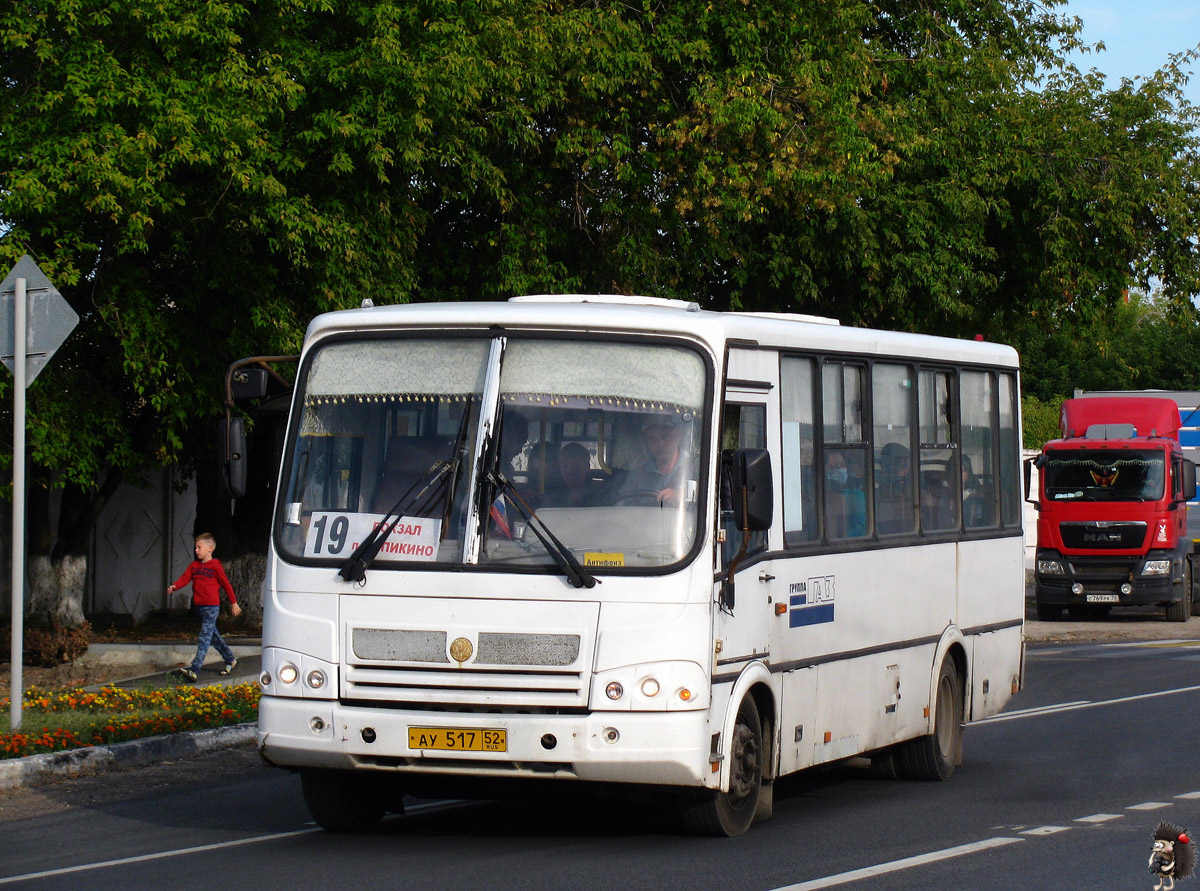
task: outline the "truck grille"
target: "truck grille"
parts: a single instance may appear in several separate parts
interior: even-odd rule
[[[1122,549],[1127,550],[1140,548],[1145,541],[1147,526],[1146,522],[1129,522],[1125,523],[1061,523],[1059,527],[1063,545],[1068,548],[1079,549]]]

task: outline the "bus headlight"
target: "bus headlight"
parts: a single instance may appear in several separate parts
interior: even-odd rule
[[[593,678],[591,688],[591,707],[597,711],[652,711],[691,710],[707,708],[709,702],[707,677],[699,664],[685,661],[667,661],[626,666],[596,673]]]
[[[285,685],[291,685],[295,683],[299,676],[298,668],[290,663],[285,663],[279,667],[277,675],[280,682]]]
[[[314,669],[307,674],[306,681],[307,685],[313,689],[321,689],[326,684],[326,675],[319,669]]]
[[[1045,575],[1064,575],[1064,570],[1060,561],[1054,560],[1043,560],[1039,559],[1037,562],[1037,573]]]
[[[1171,567],[1171,560],[1149,560],[1144,563],[1142,573],[1144,575],[1165,575],[1170,573]]]

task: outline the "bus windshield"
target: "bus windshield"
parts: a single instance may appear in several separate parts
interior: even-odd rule
[[[701,435],[706,382],[705,364],[697,352],[681,346],[611,341],[423,337],[332,341],[314,350],[302,379],[298,425],[285,471],[286,489],[277,518],[276,536],[281,556],[298,562],[345,560],[378,524],[400,518],[370,565],[374,568],[461,564],[513,567],[555,567],[564,549],[591,572],[666,566],[684,559],[696,541],[704,460]]]
[[[1056,449],[1047,452],[1045,465],[1041,471],[1044,477],[1046,498],[1051,501],[1114,502],[1155,501],[1163,497],[1165,473],[1165,454],[1162,450],[1142,449]]]

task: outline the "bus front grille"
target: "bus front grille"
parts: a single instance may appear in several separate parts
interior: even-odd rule
[[[455,705],[480,708],[493,707],[564,708],[581,707],[587,704],[587,690],[581,673],[576,671],[503,671],[468,668],[448,669],[369,665],[349,665],[344,672],[342,699],[346,701],[388,701],[426,704],[432,706]]]

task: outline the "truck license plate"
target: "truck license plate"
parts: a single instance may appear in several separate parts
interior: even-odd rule
[[[506,729],[450,728],[408,727],[408,743],[410,749],[457,751],[503,752],[507,751]]]
[[[1086,597],[1086,602],[1091,603],[1119,603],[1119,597],[1115,594],[1088,594]]]

